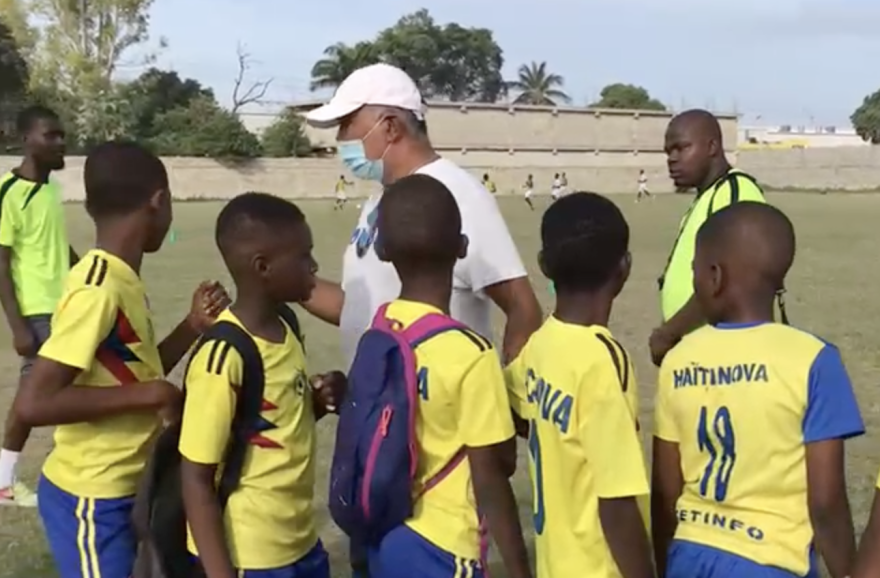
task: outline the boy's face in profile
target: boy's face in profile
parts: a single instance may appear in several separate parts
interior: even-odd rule
[[[169,231],[173,219],[171,194],[170,190],[166,187],[155,193],[148,206],[149,216],[149,231],[145,248],[145,253],[150,253],[157,252],[161,247]]]
[[[255,264],[269,296],[278,303],[308,301],[316,283],[315,275],[319,268],[312,254],[313,244],[310,227],[303,221],[296,225],[285,229],[275,236],[260,259]]]

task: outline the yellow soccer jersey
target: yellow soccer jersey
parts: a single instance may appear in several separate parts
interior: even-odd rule
[[[265,373],[264,399],[260,431],[252,437],[239,488],[231,495],[224,513],[226,532],[233,563],[237,568],[252,570],[279,568],[292,564],[310,551],[317,543],[313,506],[315,475],[315,420],[311,389],[308,382],[303,346],[285,324],[286,332],[284,343],[273,343],[252,335],[261,354]],[[182,455],[192,462],[204,464],[222,464],[229,441],[236,402],[236,388],[241,385],[243,366],[242,357],[228,344],[210,340],[199,348],[189,366],[185,381],[187,393],[179,447]],[[217,318],[243,326],[229,309]],[[198,552],[190,534],[188,547],[193,554]]]
[[[420,395],[416,428],[420,451],[415,488],[419,488],[448,464],[462,447],[484,447],[510,440],[515,434],[506,396],[504,381],[499,359],[490,342],[472,331],[447,331],[416,347]],[[480,560],[479,522],[468,462],[464,460],[446,478],[416,501],[414,516],[406,522],[409,527],[438,547],[464,560]],[[398,300],[389,305],[386,315],[406,327],[428,313],[441,313],[437,309],[421,303]]]
[[[665,357],[660,371],[655,408],[655,437],[678,444],[685,486],[678,502],[676,539],[698,543],[800,575],[808,573],[813,535],[807,504],[805,444],[863,434],[864,428],[852,387],[837,348],[814,336],[786,325],[767,323],[759,324],[724,324],[703,327],[687,337]]]
[[[638,430],[638,389],[629,355],[604,327],[567,324],[551,316],[531,338],[518,357],[506,369],[511,404],[515,413],[530,423],[529,452],[533,494],[533,517],[536,535],[538,578],[577,576],[604,578],[621,576],[604,536],[598,513],[599,500],[637,496],[647,525],[649,485]]]
[[[101,387],[137,387],[139,383],[162,378],[163,370],[154,334],[144,286],[138,274],[119,258],[102,250],[95,249],[86,254],[70,271],[64,294],[52,319],[51,335],[39,352],[39,356],[82,370],[74,383],[78,386]],[[157,415],[135,413],[105,418],[98,421],[57,426],[54,436],[55,446],[44,463],[43,474],[54,484],[68,493],[87,498],[110,499],[133,495],[149,454],[151,442],[160,425]]]

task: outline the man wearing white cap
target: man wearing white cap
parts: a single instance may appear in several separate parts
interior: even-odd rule
[[[451,315],[487,337],[492,337],[490,300],[498,305],[506,315],[503,354],[506,359],[512,359],[542,322],[541,311],[521,260],[494,198],[471,174],[435,152],[429,140],[425,120],[426,107],[414,81],[401,69],[385,64],[376,64],[356,70],[339,87],[329,103],[306,114],[308,124],[321,128],[337,127],[338,154],[342,162],[356,177],[386,185],[413,173],[426,174],[442,182],[453,194],[461,211],[463,231],[469,239],[467,257],[459,261],[455,268],[451,304]],[[340,326],[342,351],[346,363],[351,364],[360,337],[370,324],[378,307],[399,295],[400,283],[394,268],[378,259],[373,246],[377,236],[376,215],[380,195],[375,195],[366,202],[344,257],[342,285],[320,280],[306,309],[323,320]]]

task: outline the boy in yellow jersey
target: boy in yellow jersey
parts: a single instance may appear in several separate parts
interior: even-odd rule
[[[307,301],[314,287],[317,265],[312,256],[312,235],[301,210],[286,200],[263,193],[246,193],[230,201],[217,217],[216,242],[237,289],[236,302],[218,317],[241,326],[253,339],[261,355],[265,379],[261,425],[249,441],[251,446],[237,489],[222,512],[215,487],[218,468],[222,468],[237,406],[236,387],[243,382],[243,359],[230,345],[215,341],[206,342],[196,352],[185,377],[186,399],[179,445],[182,459],[182,491],[190,530],[189,551],[198,557],[208,578],[330,578],[328,557],[317,536],[313,508],[315,473],[315,421],[327,413],[329,387],[314,395],[307,376],[304,346],[277,313],[285,303]]]
[[[419,450],[416,488],[438,475],[463,450],[466,457],[437,484],[415,501],[414,515],[405,524],[389,532],[369,556],[370,575],[375,578],[481,578],[487,574],[481,560],[481,540],[478,507],[496,541],[510,578],[525,578],[531,575],[515,501],[504,464],[515,460],[514,432],[498,355],[488,340],[470,330],[447,331],[423,342],[415,350],[419,377],[419,399],[416,429]],[[430,176],[417,174],[400,179],[385,190],[379,206],[377,247],[380,258],[393,264],[401,281],[400,297],[389,304],[386,315],[404,329],[428,313],[449,313],[454,264],[466,255],[467,242],[461,231],[461,216],[454,198],[444,185]]]
[[[497,193],[497,187],[494,182],[490,177],[489,173],[485,173],[483,176],[482,184],[489,192],[493,194]]]
[[[225,305],[226,295],[217,285],[203,284],[194,295],[192,311],[164,341],[156,343],[144,286],[139,273],[144,254],[158,251],[171,223],[171,199],[165,167],[156,156],[135,144],[112,142],[97,146],[86,159],[84,170],[87,210],[95,222],[97,248],[88,252],[70,272],[64,293],[52,320],[51,332],[16,399],[17,416],[29,426],[56,426],[53,449],[46,460],[38,488],[39,510],[60,578],[129,578],[137,547],[130,518],[137,481],[146,463],[152,439],[161,425],[159,412],[169,416],[179,409],[180,391],[162,378],[175,366],[203,329],[213,323],[213,313]]]
[[[40,347],[48,337],[52,313],[61,297],[70,265],[78,259],[68,244],[62,195],[57,183],[49,177],[53,172],[64,168],[65,134],[57,113],[42,106],[32,106],[20,111],[17,120],[17,130],[24,146],[24,158],[19,166],[0,178],[0,299],[12,336],[13,347],[21,358],[20,382],[29,371]],[[0,451],[0,505],[37,506],[36,494],[16,479],[15,472],[19,456],[30,434],[30,429],[20,422],[10,406]]]
[[[335,186],[335,197],[334,210],[342,210],[347,202],[346,187],[353,184],[346,179],[344,175],[340,175]]]
[[[528,431],[538,578],[579,576],[602,578],[647,578],[654,576],[645,518],[649,488],[638,428],[638,388],[629,354],[607,330],[613,302],[627,280],[630,271],[629,228],[616,204],[595,193],[577,192],[559,199],[546,210],[541,225],[542,248],[539,259],[543,273],[555,284],[556,306],[554,313],[532,337],[506,371],[512,409]]]
[[[847,495],[844,464],[844,439],[863,434],[864,428],[851,384],[837,348],[808,333],[774,321],[774,298],[794,260],[795,238],[792,223],[777,208],[758,202],[739,202],[712,215],[698,232],[694,266],[694,291],[709,324],[687,336],[665,358],[660,370],[655,409],[652,516],[656,562],[668,578],[781,578],[819,576],[815,551],[821,554],[832,578],[848,577],[854,557],[854,532]]]

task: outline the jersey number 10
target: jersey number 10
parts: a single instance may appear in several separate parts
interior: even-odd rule
[[[700,482],[699,490],[701,495],[705,497],[709,495],[710,482],[714,476],[714,500],[722,503],[726,498],[730,479],[736,460],[736,447],[734,430],[729,409],[725,406],[719,407],[710,423],[709,410],[705,406],[701,408],[697,434],[699,451],[709,453],[709,459]]]

